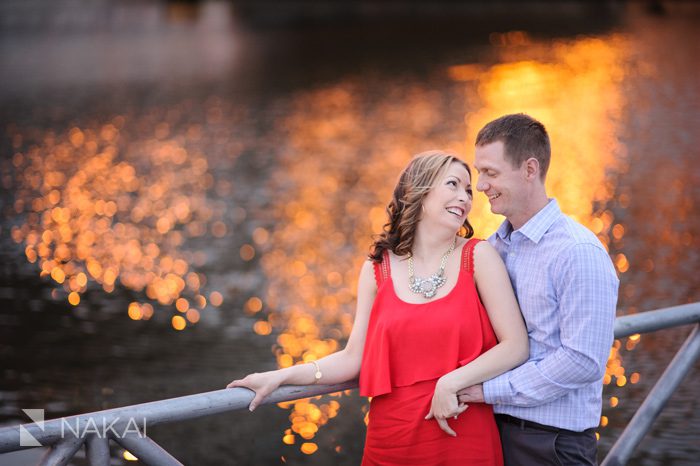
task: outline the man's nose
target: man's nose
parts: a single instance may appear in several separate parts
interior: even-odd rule
[[[483,192],[487,190],[489,186],[487,182],[483,180],[479,179],[477,183],[476,188],[478,191]]]

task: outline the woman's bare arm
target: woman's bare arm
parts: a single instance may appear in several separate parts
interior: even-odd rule
[[[358,283],[358,288],[355,318],[349,339],[344,349],[322,358],[317,361],[322,376],[321,383],[328,384],[338,383],[354,379],[359,375],[364,346],[369,318],[377,287],[374,278],[373,264],[369,261],[365,261],[360,272]],[[255,409],[265,397],[281,385],[306,385],[315,383],[316,365],[310,364],[301,364],[278,370],[251,374],[242,379],[235,380],[228,384],[226,388],[245,387],[253,390],[256,394],[249,407],[251,411]]]

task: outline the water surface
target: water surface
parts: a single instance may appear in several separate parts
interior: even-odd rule
[[[457,151],[471,162],[474,136],[483,123],[506,112],[526,111],[545,123],[552,137],[553,159],[547,186],[564,210],[594,231],[608,248],[622,280],[618,315],[700,300],[694,272],[698,267],[698,142],[697,31],[700,9],[692,5],[670,5],[661,17],[636,6],[601,11],[598,20],[586,15],[567,29],[547,21],[494,22],[494,30],[461,15],[452,19],[317,24],[302,28],[261,26],[231,12],[225,3],[189,6],[117,3],[82,9],[67,4],[45,13],[29,8],[5,17],[1,49],[4,62],[1,118],[2,210],[0,288],[1,414],[7,425],[24,421],[21,408],[44,407],[48,418],[222,388],[232,377],[323,356],[343,345],[351,329],[357,272],[372,238],[384,222],[384,207],[399,171],[414,153],[437,147]],[[248,412],[232,413],[155,428],[150,435],[185,464],[357,464],[361,455],[366,402],[354,394]],[[608,366],[600,433],[601,456],[607,452],[690,329],[686,328],[617,341]],[[699,452],[695,445],[700,425],[694,387],[699,380],[696,366],[634,456],[634,465],[692,464]],[[479,237],[492,233],[502,219],[490,214],[485,197],[477,195],[471,218]],[[112,447],[114,461],[125,463],[122,448]]]

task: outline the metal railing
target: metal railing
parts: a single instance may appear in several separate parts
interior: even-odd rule
[[[197,418],[214,414],[246,408],[254,396],[252,391],[242,388],[219,390],[45,421],[0,428],[0,454],[40,446],[51,446],[39,465],[65,465],[84,444],[89,463],[94,466],[110,465],[109,440],[115,441],[147,465],[180,465],[182,464],[147,436],[147,429],[159,424]],[[642,404],[603,462],[601,466],[616,466],[625,464],[671,396],[700,355],[700,302],[616,318],[615,337],[620,338],[638,333],[645,333],[695,323],[693,330]],[[340,384],[281,387],[266,398],[262,404],[279,403],[357,388],[357,380]]]
[[[669,399],[698,359],[700,355],[700,302],[684,305],[617,318],[615,324],[615,339],[639,333],[645,333],[692,323],[696,323],[692,331],[665,370],[634,415],[625,429],[606,456],[601,466],[617,466],[627,464],[633,452],[650,429],[654,421],[663,409]]]

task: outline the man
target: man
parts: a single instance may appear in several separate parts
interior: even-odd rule
[[[528,329],[531,356],[524,364],[481,385],[466,388],[459,393],[460,402],[485,402],[493,405],[501,435],[505,465],[596,465],[597,442],[594,429],[599,424],[602,402],[602,381],[612,341],[619,281],[608,254],[594,234],[562,213],[556,200],[547,198],[544,183],[550,160],[550,143],[546,130],[540,122],[524,114],[502,116],[487,124],[479,133],[476,140],[475,167],[479,173],[477,189],[488,196],[493,213],[504,215],[506,219],[489,241],[500,253],[506,265]]]

